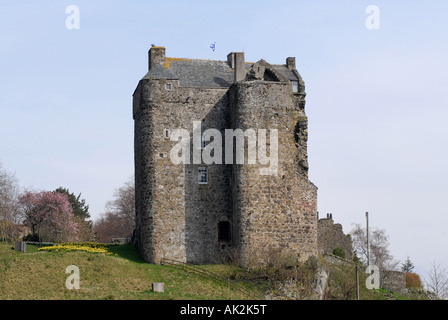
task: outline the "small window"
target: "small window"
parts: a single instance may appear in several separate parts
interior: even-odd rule
[[[292,83],[292,89],[293,93],[298,93],[299,91],[299,82],[297,81],[291,81]]]
[[[166,85],[166,90],[171,90],[172,88],[172,84],[168,83]]]
[[[226,242],[230,242],[231,238],[231,227],[230,222],[226,221],[220,221],[218,224],[218,241],[221,242],[221,241]]]
[[[206,167],[198,167],[198,183],[201,184],[208,184],[208,168]]]

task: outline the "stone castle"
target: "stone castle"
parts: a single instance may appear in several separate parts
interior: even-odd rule
[[[152,46],[149,51],[149,71],[139,82],[133,95],[136,207],[136,227],[133,238],[145,261],[159,264],[163,258],[198,264],[212,263],[221,250],[235,249],[242,263],[253,263],[260,254],[273,249],[286,251],[301,260],[317,253],[317,188],[308,178],[307,146],[308,132],[308,121],[305,111],[305,86],[296,68],[295,58],[287,57],[285,64],[271,64],[262,59],[254,63],[245,61],[243,52],[230,52],[225,61],[173,58],[166,57],[164,47]],[[271,163],[249,156],[250,150],[270,155]],[[178,128],[188,133],[183,148],[175,149],[180,140]],[[205,161],[202,152],[209,151],[215,162]],[[243,143],[245,153],[239,154],[236,147],[238,143]],[[266,132],[265,149],[259,139]],[[233,150],[230,156],[218,150]],[[174,161],[173,156],[180,156],[183,161]],[[237,133],[244,133],[241,142]],[[251,134],[258,134],[258,141]],[[235,135],[228,138],[229,131]],[[213,153],[209,148],[213,144]]]

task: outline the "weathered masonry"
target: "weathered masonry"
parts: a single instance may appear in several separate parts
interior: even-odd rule
[[[305,98],[304,83],[296,69],[295,58],[287,58],[285,64],[270,64],[263,60],[253,63],[245,62],[243,52],[231,52],[226,61],[204,60],[166,57],[164,47],[152,46],[149,52],[149,71],[139,82],[133,96],[133,115],[135,126],[135,138],[136,228],[133,238],[148,263],[159,263],[163,257],[189,263],[212,263],[222,250],[236,250],[243,264],[257,263],[259,254],[281,249],[302,260],[317,253],[317,188],[308,179],[307,144],[307,118],[305,112]],[[189,130],[189,156],[193,157],[195,148],[205,149],[213,140],[204,139],[203,133],[212,128],[223,136],[228,129],[259,132],[277,130],[277,140],[267,134],[267,153],[278,141],[278,163],[274,174],[261,174],[267,163],[249,163],[247,153],[243,164],[225,162],[223,151],[221,164],[190,161],[178,164],[172,162],[170,155],[177,142],[173,141],[172,132],[180,128]],[[194,132],[193,123],[200,123],[201,133]],[[222,139],[222,151],[227,140]],[[250,143],[246,137],[245,148]]]

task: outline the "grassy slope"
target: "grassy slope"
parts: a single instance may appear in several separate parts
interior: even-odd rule
[[[47,300],[80,299],[85,300],[108,299],[133,300],[147,299],[152,300],[185,300],[248,299],[244,295],[220,282],[171,266],[152,265],[143,262],[138,251],[133,246],[112,246],[111,251],[118,255],[114,256],[96,253],[78,252],[55,253],[38,251],[36,246],[27,245],[27,253],[14,251],[12,244],[0,243],[0,300],[8,299]],[[337,267],[331,269],[330,294],[329,299],[356,299],[354,268]],[[365,300],[383,300],[391,297],[392,293],[382,290],[367,290],[364,285],[366,276],[360,272],[360,299]],[[80,270],[80,289],[68,290],[65,286],[65,281],[69,275],[64,272],[68,265],[77,265]],[[213,272],[227,276],[231,276],[227,267],[220,265],[202,266]],[[151,291],[152,282],[163,282],[165,286],[165,293],[156,293]],[[394,298],[403,299],[408,298],[394,294]],[[344,294],[344,289],[349,290],[351,294]]]
[[[243,295],[214,280],[203,278],[196,274],[188,273],[173,267],[147,264],[142,261],[137,251],[132,246],[118,246],[112,248],[118,256],[80,252],[55,253],[45,252],[38,252],[36,247],[28,245],[28,253],[15,252],[11,244],[0,243],[0,299],[42,299],[46,300],[61,299],[186,299],[246,299]],[[64,272],[68,265],[77,265],[80,270],[80,289],[67,290],[65,286],[65,281],[69,275]],[[165,286],[165,293],[156,293],[151,291],[151,282],[163,282]]]

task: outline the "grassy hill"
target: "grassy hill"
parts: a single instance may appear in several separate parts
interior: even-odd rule
[[[230,288],[224,283],[189,272],[184,271],[177,267],[146,264],[142,261],[138,252],[134,247],[128,245],[114,246],[109,249],[117,255],[107,255],[99,253],[79,252],[46,252],[38,251],[36,246],[27,245],[27,253],[14,251],[11,244],[0,243],[0,299],[54,300],[69,299],[124,299],[128,300],[153,299],[218,300],[248,299],[243,294]],[[68,265],[77,265],[80,270],[80,289],[68,290],[65,286],[65,282],[68,276],[65,272]],[[151,291],[152,282],[163,282],[165,286],[165,293],[159,293]]]
[[[27,253],[15,251],[12,244],[0,243],[0,300],[109,300],[113,299],[120,300],[240,300],[251,299],[247,295],[229,286],[226,282],[207,277],[184,268],[167,265],[155,265],[144,263],[138,251],[130,245],[109,246],[112,255],[79,251],[73,252],[55,252],[39,251],[37,246],[27,244]],[[237,281],[248,290],[262,296],[262,292],[280,299],[289,299],[281,291],[274,288],[279,279],[288,279],[292,275],[288,269],[269,270],[265,273],[252,274],[234,266],[220,265],[208,265],[201,268]],[[342,266],[326,266],[330,273],[328,299],[335,300],[356,300],[356,279],[354,267]],[[364,285],[366,274],[360,273],[360,299],[368,300],[408,299],[408,297],[383,290],[367,290]],[[293,275],[302,284],[293,289],[301,299],[305,299],[311,295],[307,290],[312,282],[315,274],[309,266],[303,265]],[[67,290],[65,283],[68,276],[65,271],[69,265],[76,265],[80,271],[80,289]],[[152,292],[150,285],[154,282],[164,282],[165,293]]]

